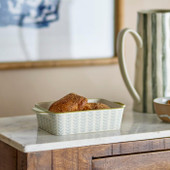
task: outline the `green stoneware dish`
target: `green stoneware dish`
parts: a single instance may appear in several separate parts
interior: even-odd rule
[[[101,131],[118,130],[120,129],[124,110],[125,106],[124,104],[117,102],[113,102],[103,99],[88,99],[88,103],[102,103],[107,105],[110,106],[110,109],[95,110],[83,111],[70,112],[62,113],[53,113],[49,111],[48,110],[48,109],[53,102],[43,102],[36,104],[33,110],[36,112],[38,124],[39,128],[40,128],[52,134],[57,135],[65,135],[81,133],[97,132]]]

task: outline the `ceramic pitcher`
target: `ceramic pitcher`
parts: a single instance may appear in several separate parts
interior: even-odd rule
[[[121,31],[118,36],[117,43],[117,53],[119,60],[119,64],[122,76],[127,87],[130,93],[134,100],[134,105],[133,107],[135,111],[146,113],[154,113],[153,103],[153,99],[159,97],[166,97],[170,96],[170,10],[149,10],[147,11],[142,11],[138,12],[137,32],[131,29],[126,28]],[[129,33],[132,35],[136,42],[137,46],[137,53],[135,73],[135,85],[133,86],[129,78],[126,67],[125,62],[124,50],[125,36]]]

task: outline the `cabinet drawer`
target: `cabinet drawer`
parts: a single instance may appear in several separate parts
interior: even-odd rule
[[[170,170],[170,151],[163,151],[161,152],[153,152],[140,154],[136,154],[120,156],[109,157],[107,158],[93,159],[92,163],[93,169],[94,170]]]

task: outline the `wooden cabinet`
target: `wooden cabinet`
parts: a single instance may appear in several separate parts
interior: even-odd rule
[[[91,169],[96,170],[137,170],[170,170],[170,151],[167,151],[163,152],[157,152],[145,153],[128,155],[118,156],[106,158],[94,159],[92,162],[93,168]]]
[[[121,143],[101,145],[63,149],[46,151],[38,152],[25,153],[21,152],[2,142],[0,142],[0,170],[93,170],[130,170],[170,170],[170,138],[163,138],[165,139],[160,139],[140,141]]]

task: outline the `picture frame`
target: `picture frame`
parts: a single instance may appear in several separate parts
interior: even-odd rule
[[[59,67],[65,67],[86,66],[101,65],[105,65],[114,64],[118,63],[118,59],[116,56],[116,52],[115,55],[113,57],[109,58],[104,58],[86,59],[76,59],[72,60],[68,59],[62,60],[47,60],[37,61],[11,62],[0,62],[0,70],[18,69],[35,68],[40,68]],[[115,17],[114,26],[114,45],[114,51],[116,48],[116,41],[118,32],[123,28],[123,24],[124,8],[124,0],[115,0],[115,9],[114,13]]]

